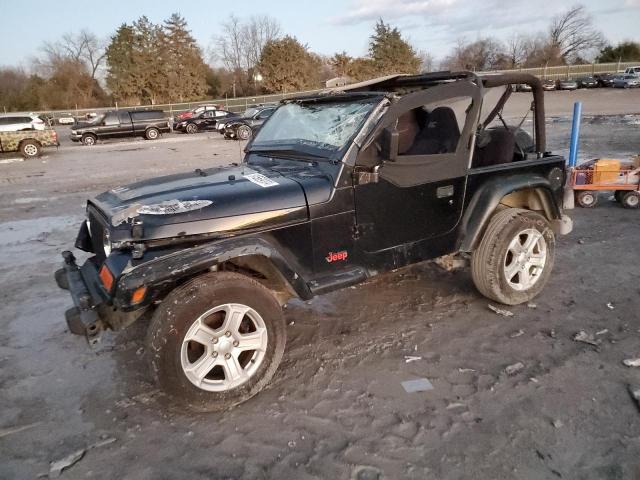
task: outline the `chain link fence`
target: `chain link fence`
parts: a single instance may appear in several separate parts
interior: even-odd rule
[[[169,118],[202,105],[209,104],[221,105],[225,109],[234,112],[242,112],[252,105],[278,102],[283,99],[316,92],[320,90],[309,90],[296,92],[236,98],[220,98],[209,100],[168,104],[133,106],[116,105],[107,107],[84,109],[73,109],[65,110],[32,112],[41,115],[46,115],[56,124],[60,118],[74,116],[72,117],[80,118],[88,114],[99,113],[120,108],[129,110],[162,109]],[[640,62],[622,62],[578,65],[526,68],[476,73],[509,73],[516,72],[529,73],[544,79],[550,79],[554,80],[561,79],[575,78],[602,73],[615,73],[622,72],[628,67],[640,65]]]

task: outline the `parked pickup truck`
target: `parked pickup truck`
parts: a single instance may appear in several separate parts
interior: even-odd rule
[[[261,391],[277,369],[285,349],[286,326],[281,307],[294,296],[304,300],[359,283],[376,275],[452,253],[470,259],[470,275],[479,293],[493,301],[513,305],[529,301],[541,293],[554,267],[556,235],[571,232],[571,221],[561,210],[565,181],[565,159],[547,151],[545,140],[544,92],[540,80],[526,73],[480,75],[469,72],[444,72],[415,75],[397,75],[283,101],[246,146],[243,163],[146,180],[110,190],[88,201],[85,221],[80,227],[75,246],[93,255],[80,267],[70,251],[63,252],[63,265],[54,275],[60,287],[69,290],[75,305],[66,314],[69,331],[86,336],[93,345],[104,328],[119,330],[150,314],[146,350],[154,376],[172,397],[195,410],[220,410],[239,403]],[[506,122],[501,113],[512,94],[512,85],[531,85],[534,109],[533,135]]]
[[[59,146],[57,134],[55,130],[48,128],[43,130],[24,130],[12,132],[0,132],[0,152],[15,152],[19,151],[25,158],[34,157],[40,155],[42,148],[50,146]]]
[[[70,138],[75,142],[80,142],[88,146],[94,145],[98,140],[122,137],[141,136],[149,140],[155,140],[163,133],[170,132],[170,123],[161,110],[153,110],[133,111],[120,110],[116,111],[108,111],[99,115],[90,121],[77,123],[72,128]]]

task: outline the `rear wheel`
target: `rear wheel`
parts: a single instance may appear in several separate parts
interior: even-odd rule
[[[540,293],[548,280],[553,267],[555,250],[555,237],[546,218],[534,212],[522,209],[510,208],[498,213],[491,219],[480,244],[472,256],[471,269],[473,281],[480,293],[486,297],[503,304],[514,305],[529,301]]]
[[[198,132],[198,128],[197,125],[193,124],[188,124],[185,128],[186,133],[190,134],[194,134]]]
[[[618,190],[614,192],[614,197],[616,202],[621,203],[622,201],[622,197],[626,192],[623,190]]]
[[[20,151],[23,156],[27,158],[37,157],[40,153],[40,147],[39,143],[33,140],[27,140],[22,142],[20,146]]]
[[[622,205],[626,208],[635,209],[640,206],[640,193],[633,191],[628,191],[622,195],[621,200]]]
[[[268,289],[257,281],[236,273],[220,272],[200,276],[173,291],[155,312],[148,331],[147,340],[153,370],[160,385],[176,400],[197,411],[216,411],[225,409],[249,399],[267,385],[281,361],[286,341],[286,329],[281,307]]]
[[[150,128],[146,130],[145,134],[145,138],[148,140],[154,140],[158,138],[159,136],[159,130],[155,128]]]
[[[598,201],[597,192],[584,190],[576,193],[576,201],[578,205],[584,208],[592,208],[596,206]]]

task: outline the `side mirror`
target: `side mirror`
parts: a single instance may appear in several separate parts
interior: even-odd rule
[[[392,130],[388,128],[383,130],[382,139],[382,153],[384,158],[392,161],[396,161],[398,154],[399,134],[395,128]]]

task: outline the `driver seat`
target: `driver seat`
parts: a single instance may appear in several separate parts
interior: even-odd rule
[[[429,113],[424,126],[415,139],[412,145],[405,154],[410,155],[424,155],[450,153],[455,152],[460,138],[460,132],[456,116],[453,109],[444,105],[436,108]]]

